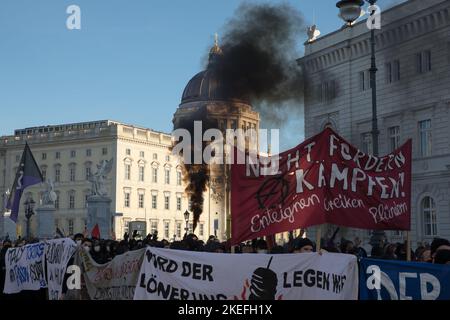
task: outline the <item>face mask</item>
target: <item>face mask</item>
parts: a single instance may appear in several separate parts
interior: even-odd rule
[[[95,252],[99,252],[100,250],[100,246],[94,246],[94,250]]]
[[[90,250],[90,247],[88,246],[84,246],[84,250],[87,252],[91,251]]]
[[[82,244],[82,240],[78,240],[76,241],[77,245],[81,245]]]

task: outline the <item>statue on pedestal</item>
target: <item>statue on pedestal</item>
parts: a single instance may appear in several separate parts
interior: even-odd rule
[[[54,183],[49,177],[46,182],[46,189],[43,195],[42,200],[42,205],[45,206],[54,206],[55,202],[57,199],[57,195],[54,190]]]
[[[111,172],[113,165],[113,159],[109,160],[111,161],[103,160],[97,166],[97,172],[89,177],[89,180],[92,184],[92,194],[93,196],[97,196],[106,197],[107,195],[107,191],[105,186],[105,182],[107,175]]]

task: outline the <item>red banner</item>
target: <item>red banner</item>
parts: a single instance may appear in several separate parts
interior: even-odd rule
[[[232,188],[231,192],[232,226],[232,243],[236,244],[246,240],[301,228],[328,223],[342,226],[376,230],[410,230],[411,204],[411,156],[412,144],[411,140],[389,155],[382,157],[375,157],[364,153],[347,142],[332,130],[328,128],[321,133],[307,140],[295,148],[275,156],[265,159],[261,157],[251,163],[247,154],[245,164],[233,164],[231,168]]]

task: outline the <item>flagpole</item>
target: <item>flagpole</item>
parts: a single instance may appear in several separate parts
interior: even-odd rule
[[[410,235],[410,231],[406,231],[406,239],[407,237],[406,251],[407,261],[411,261],[411,246]]]
[[[321,248],[321,237],[322,225],[320,225],[317,227],[316,238],[316,252],[320,252]]]

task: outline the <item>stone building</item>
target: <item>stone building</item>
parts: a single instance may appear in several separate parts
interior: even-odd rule
[[[436,236],[450,238],[450,54],[450,2],[443,0],[410,0],[381,13],[382,29],[376,31],[377,86],[379,135],[379,155],[387,154],[409,139],[413,140],[412,243],[414,248],[418,242],[430,242]],[[305,91],[305,136],[309,137],[321,131],[326,125],[330,125],[344,137],[365,152],[372,152],[371,120],[372,116],[371,91],[369,78],[370,58],[370,32],[364,20],[351,27],[343,28],[305,44],[305,55],[298,60],[306,72]],[[343,229],[340,236],[351,239],[358,234],[367,243],[370,237],[369,231]],[[387,232],[388,241],[402,241],[406,235],[399,232]],[[314,239],[314,230],[310,229],[308,235]],[[330,226],[328,233],[333,232]]]

